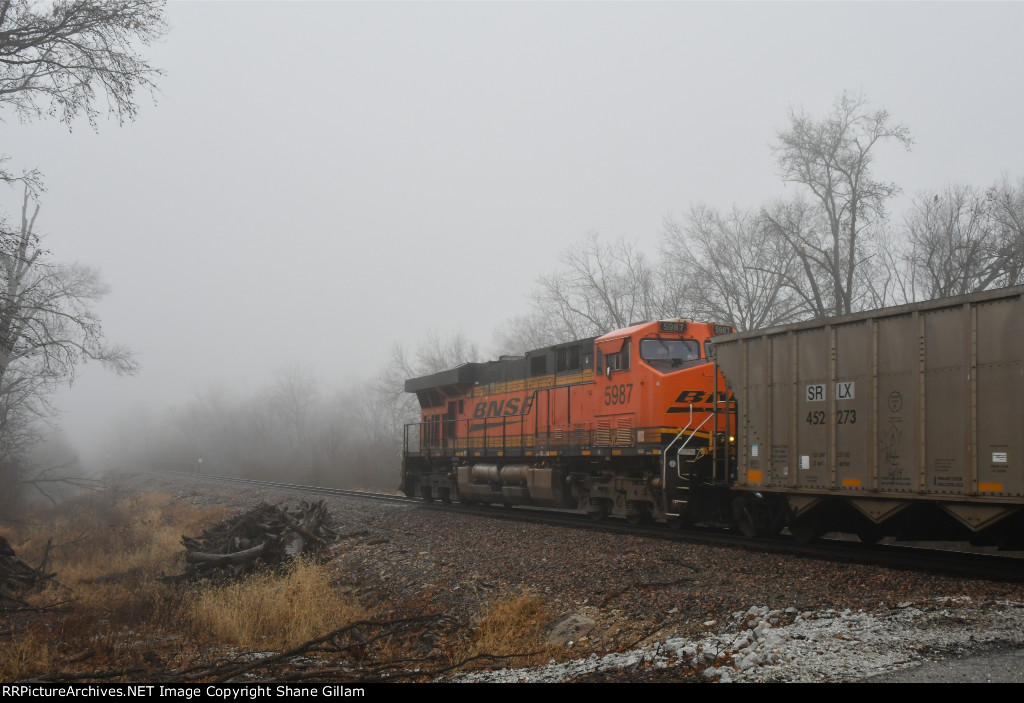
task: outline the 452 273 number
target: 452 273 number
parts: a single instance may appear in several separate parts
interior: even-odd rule
[[[836,413],[836,424],[852,424],[856,423],[857,419],[855,410],[838,410]],[[806,418],[806,423],[812,425],[821,425],[826,424],[826,418],[827,416],[825,411],[810,411]]]

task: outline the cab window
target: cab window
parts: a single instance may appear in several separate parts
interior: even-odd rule
[[[629,343],[628,339],[623,342],[619,352],[605,354],[605,369],[606,373],[617,371],[629,370],[630,366]]]
[[[646,363],[662,373],[668,373],[686,366],[693,366],[692,362],[700,360],[700,345],[698,341],[694,340],[664,339],[645,339],[640,341],[640,356]]]

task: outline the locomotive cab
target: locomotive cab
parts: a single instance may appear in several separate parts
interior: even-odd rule
[[[598,367],[604,370],[595,380],[596,392],[595,414],[599,426],[607,426],[613,444],[625,433],[639,456],[647,458],[632,463],[631,475],[640,477],[650,488],[645,499],[627,506],[627,518],[637,511],[664,519],[715,520],[718,512],[717,500],[701,502],[706,514],[697,515],[691,502],[696,489],[723,485],[729,476],[730,400],[713,361],[712,335],[733,331],[728,327],[680,319],[659,321],[617,331],[596,340]]]

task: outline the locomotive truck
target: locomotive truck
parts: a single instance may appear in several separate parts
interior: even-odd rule
[[[829,531],[853,533],[868,543],[889,535],[909,539],[963,539],[1018,548],[1024,541],[1024,287],[1016,287],[737,334],[728,326],[681,319],[655,321],[486,363],[474,363],[407,381],[406,390],[418,396],[421,420],[404,428],[402,487],[407,495],[463,503],[524,504],[585,511],[596,519],[619,515],[634,523],[649,520],[732,526],[752,537],[787,530],[803,541]]]

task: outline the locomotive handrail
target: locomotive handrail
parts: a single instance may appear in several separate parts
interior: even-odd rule
[[[667,478],[668,458],[669,452],[682,435],[688,431],[693,421],[693,405],[689,404],[690,417],[688,423],[673,439],[665,448],[663,456],[663,473]],[[696,432],[700,430],[711,418],[714,414],[709,414],[697,427],[692,430],[687,438],[679,448],[676,453],[677,461],[677,477],[683,479],[684,477],[681,472],[681,466],[679,462],[679,458],[680,454],[686,447]]]
[[[686,426],[682,429],[680,431],[666,447],[662,456],[663,466],[663,475],[667,480],[668,455],[672,447],[675,443],[689,428],[693,421],[693,406],[691,402],[689,406],[690,412],[690,417]]]
[[[694,428],[691,432],[684,443],[679,448],[676,452],[677,462],[677,477],[681,479],[685,477],[681,474],[681,461],[680,457],[682,452],[686,447],[696,432],[697,432],[712,418],[713,414],[709,414],[696,428]],[[691,407],[691,416],[692,414],[692,404]]]

